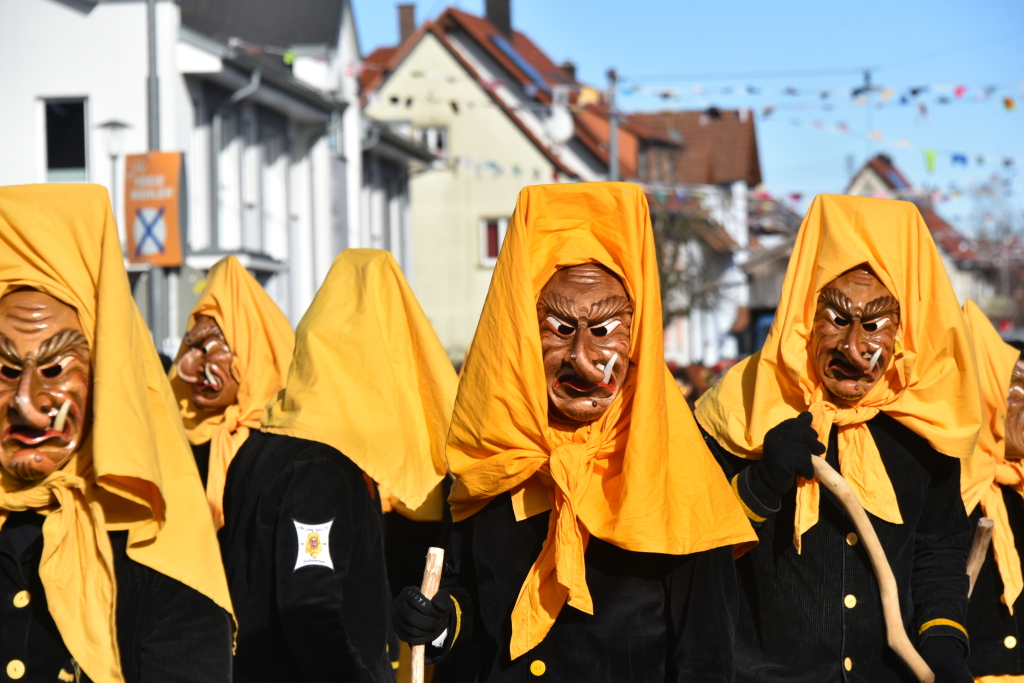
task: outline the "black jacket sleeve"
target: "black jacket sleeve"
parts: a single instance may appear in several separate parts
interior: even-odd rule
[[[753,527],[759,528],[769,516],[779,511],[780,507],[769,507],[758,498],[749,487],[747,478],[751,467],[759,461],[739,457],[727,451],[698,423],[703,439],[725,474],[730,483],[732,489]]]
[[[127,532],[115,532],[110,534],[114,553],[118,587],[117,622],[118,638],[125,680],[144,683],[229,683],[232,675],[232,647],[231,622],[229,614],[206,596],[178,581],[128,558],[126,552]]]
[[[915,613],[914,628],[921,642],[930,637],[950,636],[960,641],[966,654],[968,643],[966,628],[968,601],[967,594],[969,581],[966,572],[966,566],[971,530],[960,492],[960,460],[935,452],[930,460],[931,481],[925,496],[920,519],[915,532],[914,566],[912,583]]]
[[[666,680],[690,683],[732,681],[735,674],[734,649],[739,600],[732,546],[728,546],[693,554],[671,574],[669,589],[671,632],[673,640],[673,655]]]
[[[426,646],[426,663],[437,663],[443,660],[453,649],[460,648],[472,640],[476,602],[470,592],[476,584],[472,577],[472,527],[474,519],[472,517],[452,526],[447,545],[441,583],[439,589],[447,592],[452,603],[447,633],[441,647],[434,647],[431,643]]]
[[[353,513],[353,486],[365,486],[364,482],[350,482],[347,474],[333,461],[325,458],[297,462],[280,505],[275,539],[275,564],[277,608],[289,650],[302,669],[295,678],[312,681],[376,681],[350,640],[343,609],[343,582],[349,571],[355,524],[366,520],[355,520]],[[330,523],[329,542],[322,554],[328,554],[333,567],[318,565],[299,565],[299,537],[295,523],[318,526]]]

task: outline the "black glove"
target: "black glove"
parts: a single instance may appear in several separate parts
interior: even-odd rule
[[[454,605],[447,591],[438,591],[433,600],[428,600],[417,587],[405,587],[394,603],[393,622],[394,630],[400,639],[412,645],[428,644],[434,641],[448,628]]]
[[[794,486],[797,474],[809,480],[815,476],[811,456],[824,454],[827,448],[818,439],[817,433],[811,426],[812,418],[810,412],[803,412],[799,416],[783,421],[768,431],[764,439],[762,460],[748,468],[747,486],[764,508],[776,510],[781,506],[781,497]]]
[[[935,674],[935,683],[973,683],[973,679],[966,666],[964,646],[958,639],[948,636],[933,636],[924,640],[920,647],[920,654]]]

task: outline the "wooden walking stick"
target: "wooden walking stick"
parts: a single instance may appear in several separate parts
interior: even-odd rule
[[[967,564],[967,573],[969,577],[969,587],[968,598],[972,594],[977,579],[985,560],[994,529],[994,519],[983,517],[978,521]]]
[[[823,457],[811,456],[816,476],[840,501],[853,522],[872,564],[879,586],[889,647],[906,663],[920,683],[934,683],[935,675],[914,647],[906,633],[900,610],[897,583],[878,538],[865,510],[845,479],[829,465]]]
[[[444,553],[444,548],[431,547],[428,551],[424,573],[421,586],[421,592],[428,600],[432,599],[437,592],[439,587],[443,567]],[[424,683],[424,669],[425,645],[416,645],[411,648],[411,683]]]

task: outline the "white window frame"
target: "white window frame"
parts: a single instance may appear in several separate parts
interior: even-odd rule
[[[480,218],[478,230],[480,249],[479,247],[480,261],[481,266],[491,268],[495,266],[498,257],[490,257],[487,252],[487,234],[488,224],[496,221],[498,224],[498,251],[499,255],[507,232],[509,221],[509,217],[491,217]]]

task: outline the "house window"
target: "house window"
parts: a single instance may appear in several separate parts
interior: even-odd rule
[[[49,100],[45,102],[47,182],[83,182],[87,180],[86,161],[85,100]]]
[[[481,221],[481,264],[485,266],[493,266],[496,262],[502,244],[507,230],[509,218],[486,218]]]
[[[433,126],[420,128],[420,142],[426,146],[438,159],[447,159],[448,155],[448,136],[446,127]]]

